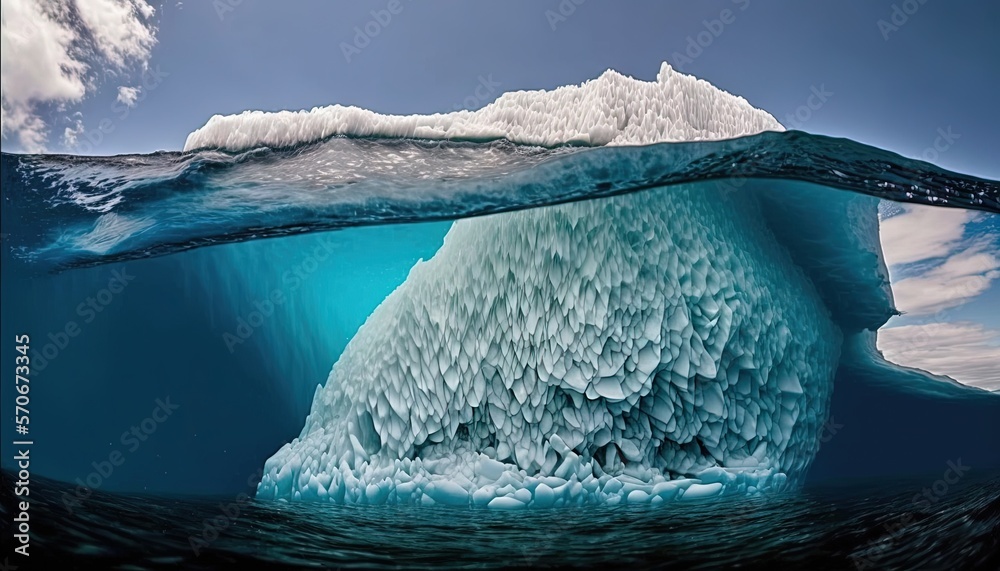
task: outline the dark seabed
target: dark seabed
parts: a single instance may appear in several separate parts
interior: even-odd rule
[[[1000,477],[977,477],[971,471],[956,484],[934,489],[935,477],[905,481],[873,481],[818,487],[775,495],[658,506],[619,506],[508,512],[465,508],[348,506],[250,501],[245,495],[197,498],[111,494],[98,491],[68,512],[60,498],[73,486],[44,479],[32,480],[32,564],[61,569],[367,568],[386,569],[411,568],[457,569],[476,568],[551,567],[696,569],[731,568],[899,569],[996,569],[1000,559]],[[2,514],[5,525],[13,516],[13,473],[4,470]],[[4,544],[11,540],[5,529]]]

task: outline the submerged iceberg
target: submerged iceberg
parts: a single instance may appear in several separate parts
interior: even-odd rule
[[[708,183],[657,188],[627,195],[456,221],[434,258],[417,264],[406,279],[367,319],[315,394],[302,434],[267,460],[257,494],[261,498],[365,503],[474,504],[506,509],[597,502],[659,502],[782,488],[800,482],[817,452],[842,354],[859,344],[847,341],[881,325],[895,312],[878,240],[877,198],[825,191],[784,196],[777,182],[750,182],[738,193]],[[655,82],[637,81],[610,71],[590,83],[547,91],[508,93],[479,111],[399,118],[338,106],[297,113],[252,113],[214,118],[188,138],[186,148],[244,149],[260,145],[287,146],[337,135],[485,140],[497,137],[534,145],[630,145],[672,141],[725,139],[783,128],[774,118],[737,97],[663,65]]]

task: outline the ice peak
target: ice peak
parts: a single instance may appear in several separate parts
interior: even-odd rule
[[[508,92],[479,110],[425,115],[387,115],[360,108],[335,105],[308,110],[271,112],[248,111],[235,115],[215,115],[202,127],[188,136],[184,149],[215,148],[237,151],[261,146],[287,147],[337,136],[478,140],[507,139],[516,143],[551,147],[566,144],[594,146],[651,144],[661,142],[728,139],[783,128],[773,116],[752,106],[744,99],[717,88],[706,81],[678,72],[663,62],[655,81],[638,80],[609,69],[596,78],[583,83],[544,90]]]

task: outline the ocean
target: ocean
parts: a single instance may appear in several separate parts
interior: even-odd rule
[[[111,156],[2,155],[3,437],[2,535],[5,555],[15,547],[17,454],[29,447],[31,563],[71,569],[628,567],[704,569],[809,566],[828,569],[995,569],[1000,559],[999,395],[900,368],[871,366],[859,332],[890,317],[879,255],[862,247],[877,209],[885,215],[911,204],[975,211],[986,235],[997,237],[1000,185],[849,140],[789,130],[723,140],[614,147],[534,146],[499,140],[442,141],[338,136],[292,146]],[[567,411],[558,441],[519,427],[512,418],[539,400],[505,349],[496,355],[497,390],[482,397],[451,376],[449,363],[494,359],[477,347],[497,326],[472,326],[480,294],[509,315],[509,328],[552,319],[556,339],[575,315],[532,307],[521,294],[544,288],[516,270],[574,262],[577,244],[559,245],[559,233],[528,235],[521,254],[483,229],[550,215],[585,244],[603,244],[605,228],[633,259],[666,261],[634,270],[636,283],[677,283],[695,331],[707,330],[697,349],[731,365],[691,364],[689,389],[661,399],[657,383],[681,385],[665,366],[690,358],[664,333],[665,356],[622,358],[622,384],[593,386],[572,398],[565,386],[546,394]],[[594,295],[573,281],[571,307],[626,307],[619,322],[651,331],[629,307],[653,307],[665,294],[651,286]],[[419,368],[454,330],[469,348],[428,378]],[[629,212],[637,223],[583,228],[566,211]],[[722,244],[685,265],[650,247],[662,239],[675,252]],[[412,434],[388,412],[423,400],[440,416],[412,413]],[[610,257],[579,266],[593,274],[632,275]],[[721,299],[737,299],[731,335],[718,333]],[[16,389],[15,358],[30,356],[30,392]],[[17,435],[14,404],[22,394],[31,422]],[[411,299],[457,299],[439,316]],[[754,359],[765,359],[783,373],[768,386]],[[344,401],[366,409],[337,432]],[[762,457],[784,464],[790,475],[754,471]],[[399,398],[393,365],[414,358]],[[486,294],[468,288],[498,261],[508,265],[485,280]],[[706,297],[716,272],[741,279]],[[617,343],[627,346],[617,317],[605,320]],[[336,433],[344,449],[308,440]],[[543,503],[552,507],[514,511],[490,509]],[[553,421],[524,411],[526,426]],[[564,253],[536,262],[530,255],[550,249]],[[427,485],[443,474],[460,488]],[[764,440],[783,447],[780,456],[767,456]],[[728,384],[713,401],[710,379]],[[535,360],[530,331],[519,338]],[[648,365],[645,382],[627,380]],[[377,362],[363,349],[394,356]],[[590,336],[586,314],[576,335]],[[413,323],[435,324],[426,337]]]

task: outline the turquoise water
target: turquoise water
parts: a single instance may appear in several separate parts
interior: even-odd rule
[[[335,138],[284,149],[261,148],[239,153],[208,150],[100,157],[2,154],[5,195],[4,221],[10,252],[36,269],[50,270],[162,255],[203,246],[366,225],[451,219],[601,197],[688,182],[715,181],[724,188],[738,191],[749,180],[773,179],[804,182],[863,193],[885,199],[998,212],[998,183],[957,173],[853,141],[792,131],[764,133],[730,140],[598,148],[520,146],[501,141],[479,143],[417,140]],[[30,225],[30,231],[16,231],[19,225]]]
[[[842,290],[864,272],[859,264],[845,264],[842,273],[827,275],[818,260],[830,261],[850,231],[824,223],[823,211],[854,195],[982,211],[988,222],[1000,211],[1000,183],[951,172],[851,141],[789,131],[724,141],[594,149],[521,147],[502,142],[442,142],[337,138],[289,149],[260,149],[238,154],[209,151],[109,157],[3,155],[2,336],[32,335],[32,465],[35,545],[52,560],[74,565],[209,568],[223,564],[283,568],[297,565],[383,567],[607,566],[617,562],[643,567],[734,567],[754,557],[789,564],[851,568],[866,560],[890,568],[984,567],[997,551],[1000,397],[932,383],[906,372],[845,367],[838,373],[831,414],[845,425],[823,444],[802,491],[649,509],[621,506],[508,515],[473,509],[359,508],[249,501],[266,459],[299,433],[315,392],[356,331],[420,260],[434,256],[455,219],[638,193],[670,201],[672,185],[687,184],[723,198],[752,192],[773,231],[786,244],[807,244],[790,254],[837,308],[865,314],[865,288]],[[932,506],[915,506],[911,498],[958,458],[972,463],[974,474]],[[164,398],[178,408],[132,449],[122,435],[149,416]],[[7,435],[14,418],[4,411],[4,524],[10,521],[13,446]],[[13,368],[3,368],[3,403],[14,400]],[[209,542],[204,522],[220,516],[225,529]],[[99,467],[117,450],[126,460],[105,476]],[[887,540],[883,537],[911,512],[917,514]],[[94,492],[78,503],[81,488]]]

